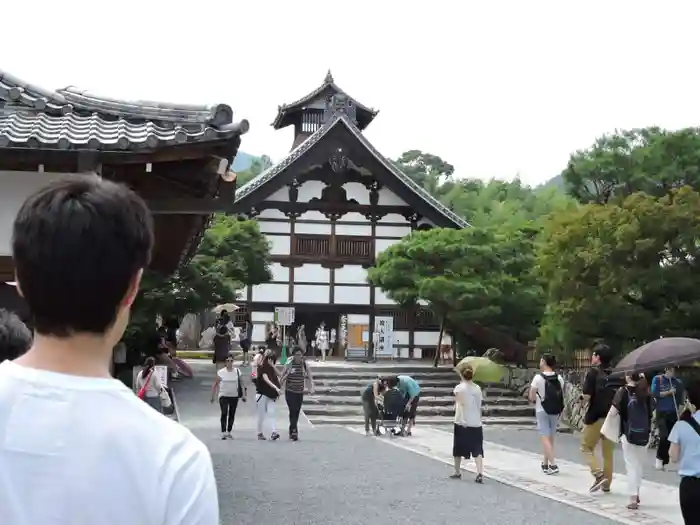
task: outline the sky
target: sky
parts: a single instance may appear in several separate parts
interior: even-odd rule
[[[33,84],[52,89],[74,85],[108,97],[192,103],[228,103],[237,117],[250,120],[250,132],[243,137],[241,150],[279,160],[291,149],[292,128],[276,131],[271,126],[279,104],[292,102],[319,86],[330,67],[338,85],[363,104],[381,110],[365,134],[386,157],[395,158],[408,149],[417,149],[435,154],[454,165],[457,177],[511,179],[517,176],[530,185],[543,183],[563,170],[572,151],[588,147],[600,135],[619,129],[656,125],[671,129],[700,125],[700,87],[698,83],[700,1],[550,0],[507,1],[441,0],[354,0],[348,3],[310,0],[197,0],[120,0],[116,2],[33,0],[30,10],[12,1],[0,11],[0,68]]]

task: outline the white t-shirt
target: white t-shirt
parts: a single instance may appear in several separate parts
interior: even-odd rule
[[[481,388],[476,383],[463,381],[454,388],[454,393],[456,398],[454,423],[458,425],[468,427],[481,427],[482,406],[483,396]]]
[[[205,446],[189,430],[155,411],[118,380],[75,376],[27,368],[5,360],[0,367],[0,522],[14,525],[219,525],[218,499],[210,454]]]
[[[226,368],[222,368],[216,373],[220,379],[219,388],[219,398],[224,397],[238,397],[238,383],[240,375],[240,372],[238,368],[234,368],[230,371]]]
[[[536,401],[536,412],[544,412],[541,402],[545,398],[545,394],[546,380],[542,375],[538,373],[533,379],[531,384],[531,388],[535,388],[537,390]],[[544,372],[543,374],[550,377],[556,375],[556,372]],[[564,386],[564,381],[562,377],[558,376],[559,381],[561,385],[563,392]]]

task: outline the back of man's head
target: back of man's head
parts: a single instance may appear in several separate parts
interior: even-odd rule
[[[149,264],[153,241],[153,226],[151,214],[143,200],[127,187],[93,176],[71,175],[51,183],[30,196],[22,206],[14,222],[12,247],[18,285],[31,310],[37,334],[65,337],[78,333],[104,334],[111,328],[139,272]]]

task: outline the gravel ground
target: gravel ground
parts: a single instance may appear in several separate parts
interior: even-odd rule
[[[311,427],[307,423],[300,428],[301,439],[297,444],[284,439],[274,443],[257,441],[255,437],[254,406],[251,402],[241,406],[234,431],[235,441],[220,441],[218,433],[217,408],[207,401],[214,369],[201,369],[194,380],[182,382],[175,387],[182,421],[209,446],[213,459],[218,483],[222,525],[287,525],[338,524],[349,525],[373,523],[385,516],[387,521],[437,525],[454,523],[520,525],[524,523],[580,525],[612,524],[613,522],[571,507],[489,480],[482,486],[473,484],[470,475],[457,482],[447,479],[450,469],[439,462],[338,427]],[[281,401],[277,421],[282,424],[286,418],[285,406]]]

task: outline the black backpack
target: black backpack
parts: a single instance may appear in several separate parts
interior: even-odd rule
[[[600,417],[605,417],[609,411],[612,405],[614,397],[618,390],[623,384],[619,379],[610,377],[610,370],[599,370],[596,381],[596,387],[595,394],[591,402],[600,413],[597,415]]]
[[[558,374],[554,374],[550,375],[540,374],[545,382],[545,392],[544,399],[541,398],[541,404],[544,411],[550,415],[558,415],[562,413],[564,408],[564,398],[563,391]]]
[[[644,446],[648,445],[651,429],[648,404],[645,401],[638,398],[633,389],[627,388],[627,395],[626,419],[624,422],[624,434],[628,442],[633,445]]]

